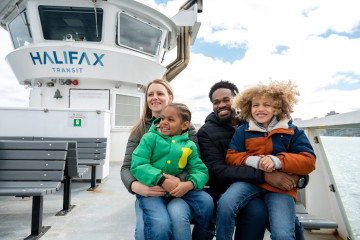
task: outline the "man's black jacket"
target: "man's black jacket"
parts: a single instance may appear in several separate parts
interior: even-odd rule
[[[210,180],[209,178],[210,193],[216,202],[222,193],[224,193],[231,184],[237,181],[244,181],[256,184],[264,184],[264,172],[261,170],[255,169],[251,167],[245,166],[244,167],[230,166],[225,163],[225,159],[229,144],[231,141],[236,128],[221,123],[216,117],[214,113],[210,113],[207,117],[203,126],[199,130],[197,135],[202,159],[209,170]]]

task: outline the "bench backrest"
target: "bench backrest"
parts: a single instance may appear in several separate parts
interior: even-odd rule
[[[65,163],[68,146],[68,142],[34,141],[20,141],[0,140],[0,181],[62,181],[64,174]]]
[[[88,159],[101,160],[106,158],[106,152],[107,138],[70,138],[62,137],[64,138],[52,137],[34,137],[34,140],[43,141],[75,141],[77,144],[77,153],[78,159]]]

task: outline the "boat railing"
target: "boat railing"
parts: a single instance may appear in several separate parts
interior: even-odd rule
[[[338,224],[338,228],[335,233],[339,235],[342,239],[360,239],[360,203],[360,193],[357,182],[356,177],[360,169],[359,163],[360,153],[360,111],[356,111],[348,113],[335,115],[303,121],[296,121],[294,124],[304,129],[315,151],[317,159],[315,171],[310,174],[310,182],[304,192],[305,198],[303,202],[307,210],[312,214],[334,221]]]

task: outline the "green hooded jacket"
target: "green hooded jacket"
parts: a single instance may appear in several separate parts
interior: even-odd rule
[[[156,186],[158,182],[162,177],[162,173],[169,174],[175,176],[187,169],[188,173],[185,181],[192,181],[195,190],[200,190],[204,187],[208,180],[208,169],[198,156],[197,148],[195,143],[189,140],[187,132],[181,135],[171,137],[162,135],[159,131],[156,130],[156,124],[161,120],[159,119],[155,120],[150,129],[141,139],[140,143],[134,151],[132,155],[131,172],[136,179],[148,186]]]

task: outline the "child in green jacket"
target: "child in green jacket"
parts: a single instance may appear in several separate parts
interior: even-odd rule
[[[195,213],[196,224],[193,233],[193,238],[195,233],[198,239],[211,239],[212,235],[209,230],[214,207],[212,198],[205,192],[201,190],[208,181],[208,172],[207,168],[198,155],[195,143],[189,140],[187,130],[189,126],[191,118],[191,113],[185,104],[172,103],[163,109],[160,119],[156,119],[148,132],[142,138],[138,146],[133,153],[132,157],[131,172],[137,180],[148,186],[162,186],[169,194],[165,197],[145,197],[137,194],[140,206],[143,210],[144,229],[145,239],[170,239],[172,234],[172,226],[170,218],[166,207],[169,202],[181,198],[192,207]],[[183,172],[185,169],[188,173],[185,182],[177,181],[172,181],[179,178],[172,177]],[[162,231],[158,230],[161,227]]]

